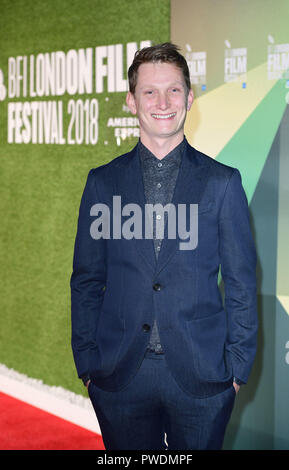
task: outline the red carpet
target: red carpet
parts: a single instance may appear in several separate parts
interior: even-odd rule
[[[101,436],[74,424],[57,417],[5,394],[0,393],[0,450],[105,450]]]

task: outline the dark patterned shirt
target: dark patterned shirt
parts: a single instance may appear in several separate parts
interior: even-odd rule
[[[182,156],[185,140],[184,140],[161,160],[154,156],[152,152],[139,141],[139,153],[141,162],[146,203],[155,205],[159,203],[163,206],[171,202],[174,191]],[[148,349],[158,353],[163,353],[157,326],[155,318],[150,338]],[[153,240],[157,259],[161,248],[162,238],[156,238],[156,225],[154,220],[153,229]],[[167,216],[167,211],[162,212],[166,218],[163,222],[165,227]],[[156,210],[153,216],[160,218]]]

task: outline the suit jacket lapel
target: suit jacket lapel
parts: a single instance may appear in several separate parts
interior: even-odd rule
[[[177,207],[179,203],[188,205],[193,204],[199,204],[201,200],[208,180],[209,166],[206,160],[197,156],[195,150],[187,142],[183,155],[175,188],[171,203]],[[178,227],[176,227],[176,239],[163,238],[161,249],[159,254],[156,271],[157,275],[162,270],[179,247],[179,243],[183,241],[178,235]]]
[[[133,238],[131,241],[144,261],[149,265],[150,268],[154,273],[156,264],[156,258],[154,248],[153,239],[145,238],[145,196],[141,164],[138,151],[138,145],[127,155],[127,164],[123,167],[123,171],[118,173],[119,175],[115,194],[121,195],[121,203],[122,207],[127,204],[131,204],[132,203],[140,207],[141,211],[142,227],[142,238],[140,239]]]

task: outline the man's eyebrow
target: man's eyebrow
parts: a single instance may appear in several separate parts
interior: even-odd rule
[[[177,85],[180,86],[185,87],[183,82],[179,81],[175,81],[167,84],[168,87],[172,87]],[[157,87],[159,85],[155,84],[151,83],[152,84],[144,84],[143,86],[139,87],[140,90]]]

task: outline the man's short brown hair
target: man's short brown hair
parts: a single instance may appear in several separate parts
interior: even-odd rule
[[[185,58],[179,52],[179,47],[169,42],[159,44],[152,46],[144,48],[136,52],[132,63],[128,70],[129,90],[134,95],[137,82],[138,70],[139,66],[144,63],[154,63],[161,62],[174,64],[176,66],[181,69],[184,79],[188,94],[191,87],[189,69]]]

